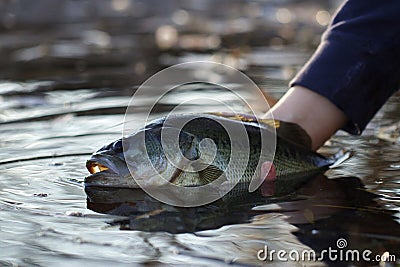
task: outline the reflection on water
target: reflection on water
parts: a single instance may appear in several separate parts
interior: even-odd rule
[[[346,177],[331,179],[321,175],[314,178],[295,193],[285,197],[269,199],[250,199],[244,200],[240,203],[215,203],[207,206],[195,208],[177,208],[162,204],[146,195],[140,190],[118,189],[110,190],[102,189],[85,191],[88,195],[87,204],[89,209],[103,213],[127,216],[123,219],[117,219],[107,222],[112,226],[118,225],[121,230],[133,230],[177,233],[184,232],[196,232],[196,237],[207,237],[207,247],[211,247],[221,237],[219,233],[235,235],[234,239],[228,242],[241,242],[228,253],[236,257],[230,258],[223,254],[222,259],[220,249],[216,248],[212,251],[197,252],[204,257],[211,257],[223,260],[236,261],[256,264],[255,258],[249,259],[246,253],[253,251],[252,255],[266,244],[271,249],[279,249],[290,250],[280,242],[293,242],[290,248],[313,249],[317,254],[330,247],[336,248],[336,242],[340,237],[348,242],[346,249],[351,250],[357,249],[362,250],[369,249],[379,256],[388,251],[397,256],[400,252],[398,245],[400,241],[400,226],[394,219],[395,212],[383,208],[375,199],[378,195],[368,192],[357,177]],[[212,229],[231,224],[236,226],[223,227],[216,231],[202,231]],[[281,221],[279,229],[275,224],[278,217]],[[286,238],[280,237],[281,231],[286,231]],[[282,224],[287,225],[281,229]],[[299,239],[294,239],[293,234]],[[251,231],[251,241],[249,236]]]
[[[164,265],[265,265],[257,257],[257,252],[267,246],[270,250],[291,249],[301,252],[311,249],[321,252],[328,247],[337,248],[337,239],[345,238],[348,249],[371,250],[374,255],[387,252],[400,258],[400,166],[398,134],[400,95],[394,95],[375,118],[361,138],[339,133],[320,151],[330,154],[344,147],[355,151],[354,156],[339,167],[313,179],[306,185],[291,195],[272,199],[251,199],[233,205],[224,203],[193,209],[172,208],[154,201],[139,190],[97,191],[84,193],[82,181],[87,174],[85,162],[91,152],[120,137],[125,109],[130,97],[144,80],[165,66],[194,59],[213,60],[235,66],[246,72],[260,87],[279,97],[285,92],[287,81],[308,56],[316,41],[335,1],[266,1],[260,2],[232,1],[228,10],[224,1],[214,5],[209,14],[210,1],[189,1],[179,4],[137,1],[88,1],[83,2],[66,0],[58,2],[43,0],[36,2],[19,0],[0,5],[0,55],[2,59],[0,72],[0,266],[60,266],[81,265],[92,266],[145,264]],[[175,107],[179,99],[187,99],[204,93],[227,98],[226,93],[216,89],[201,87],[181,92],[179,97],[168,96],[156,107],[154,116],[160,116]],[[282,262],[275,259],[270,266],[316,264],[312,261]],[[197,112],[217,107],[202,104],[184,106],[187,111]],[[152,96],[137,107],[138,117]],[[43,8],[60,12],[41,12]]]

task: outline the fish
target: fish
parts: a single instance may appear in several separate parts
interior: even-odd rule
[[[162,187],[168,183],[183,187],[200,187],[211,183],[223,176],[219,186],[228,184],[232,189],[221,197],[232,200],[254,194],[265,196],[280,196],[293,192],[315,175],[324,173],[331,166],[348,155],[342,152],[328,158],[311,150],[311,139],[303,129],[297,124],[275,120],[258,119],[254,116],[243,114],[211,113],[203,114],[177,114],[159,118],[149,123],[143,128],[128,136],[119,139],[99,149],[86,161],[86,167],[91,174],[84,179],[85,190],[93,187],[102,188],[125,188]],[[173,132],[178,138],[162,143],[162,131]],[[258,185],[250,191],[251,184],[254,177],[258,178]],[[233,131],[237,138],[231,140],[228,129]],[[181,121],[185,121],[184,127],[176,127]],[[178,164],[183,161],[193,169]],[[236,160],[235,164],[229,165],[231,160]],[[155,179],[161,175],[163,179]],[[268,146],[262,146],[263,141]],[[175,152],[177,147],[180,153]],[[242,153],[247,149],[248,153]],[[233,180],[226,177],[234,177]]]

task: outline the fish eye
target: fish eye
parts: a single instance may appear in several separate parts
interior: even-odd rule
[[[119,153],[123,151],[123,148],[121,139],[116,141],[113,144],[112,149],[115,151],[113,152]]]

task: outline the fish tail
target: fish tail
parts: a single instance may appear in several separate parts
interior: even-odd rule
[[[330,164],[329,168],[331,169],[337,167],[345,161],[352,157],[354,153],[353,151],[344,149],[340,149],[339,151],[334,154],[330,159],[329,157]]]

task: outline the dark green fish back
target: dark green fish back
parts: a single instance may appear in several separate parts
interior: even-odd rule
[[[321,155],[310,150],[311,143],[310,139],[303,129],[296,124],[283,122],[274,120],[258,120],[254,117],[247,115],[235,115],[215,113],[216,114],[202,114],[180,115],[176,118],[182,118],[182,116],[191,116],[195,115],[195,118],[187,123],[182,130],[197,137],[201,140],[204,138],[210,138],[215,142],[218,151],[217,155],[209,168],[199,174],[204,181],[201,183],[207,183],[219,177],[219,175],[225,171],[229,162],[231,151],[231,141],[234,142],[237,140],[230,140],[229,135],[225,129],[219,122],[223,122],[232,125],[239,123],[245,127],[249,143],[250,149],[249,160],[245,172],[241,175],[239,184],[228,195],[232,196],[246,192],[248,193],[248,187],[254,173],[256,173],[261,153],[271,154],[271,162],[273,151],[261,151],[261,130],[269,138],[273,138],[273,135],[276,130],[276,147],[275,156],[273,160],[276,170],[277,179],[276,188],[277,195],[293,191],[301,184],[305,182],[311,175],[324,172],[332,162]],[[233,176],[236,170],[233,167]],[[162,124],[162,120],[157,121]],[[241,144],[235,144],[240,147]],[[159,125],[157,122],[154,126]]]

